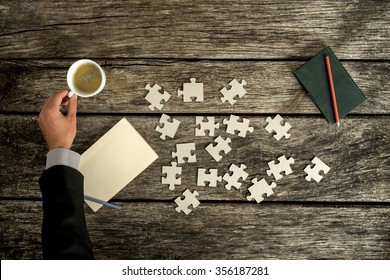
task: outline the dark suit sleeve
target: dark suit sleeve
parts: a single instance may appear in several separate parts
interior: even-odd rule
[[[86,224],[84,210],[83,175],[77,170],[73,168],[61,165],[57,165],[45,170],[39,180],[43,201],[43,216],[42,235],[43,259],[93,259],[93,255],[89,235]]]

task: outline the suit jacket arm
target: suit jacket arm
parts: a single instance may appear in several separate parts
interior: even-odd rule
[[[42,235],[43,259],[93,259],[92,249],[88,231],[87,229],[84,210],[83,176],[77,169],[62,165],[55,165],[44,171],[39,181],[43,200],[43,216]]]

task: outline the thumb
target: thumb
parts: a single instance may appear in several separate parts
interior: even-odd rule
[[[76,118],[77,108],[77,96],[75,93],[70,99],[68,104],[67,117],[68,118]]]

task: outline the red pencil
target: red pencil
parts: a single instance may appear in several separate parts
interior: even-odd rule
[[[337,126],[341,125],[340,124],[340,121],[339,116],[337,103],[335,91],[334,86],[332,73],[331,68],[330,60],[329,56],[327,56],[325,57],[326,63],[328,76],[330,87],[331,92],[332,102],[334,113],[335,118]]]

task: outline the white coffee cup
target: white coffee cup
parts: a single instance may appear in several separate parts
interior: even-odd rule
[[[103,90],[106,83],[106,77],[105,73],[98,63],[92,60],[87,59],[79,60],[72,64],[67,73],[67,83],[70,89],[68,95],[69,99],[73,94],[75,94],[81,97],[90,97],[96,95]]]

